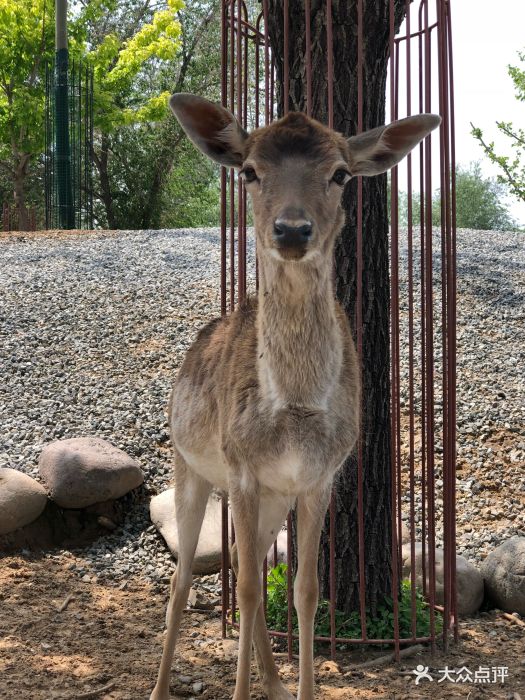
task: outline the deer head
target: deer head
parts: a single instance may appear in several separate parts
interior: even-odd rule
[[[393,167],[440,123],[440,117],[432,114],[417,115],[347,138],[299,112],[293,112],[263,128],[247,133],[232,114],[221,106],[191,94],[180,93],[172,96],[170,106],[190,140],[206,155],[221,165],[237,168],[251,197],[259,252],[281,261],[299,262],[327,256],[344,222],[344,213],[341,203],[344,186],[352,177],[377,175]]]

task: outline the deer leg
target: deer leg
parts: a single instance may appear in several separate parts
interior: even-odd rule
[[[255,487],[249,490],[244,490],[237,486],[230,490],[230,499],[233,519],[235,527],[238,561],[237,591],[240,616],[240,630],[236,685],[233,700],[250,700],[250,671],[255,620],[261,599],[261,585],[257,552],[258,515],[259,511],[259,494]]]
[[[175,492],[177,525],[179,538],[179,556],[176,570],[171,579],[170,596],[167,613],[167,634],[164,643],[161,661],[156,685],[149,700],[169,700],[169,685],[171,664],[178,636],[183,611],[186,605],[192,582],[192,565],[211,487],[210,483],[190,471],[181,456],[176,454],[175,480],[176,488]]]
[[[267,630],[263,603],[261,599],[254,624],[254,645],[261,683],[268,700],[293,700],[294,696],[286,689],[280,678],[273,654]],[[262,497],[260,501],[259,514],[257,556],[258,571],[260,571],[268,551],[278,534],[294,499],[272,496],[272,498]],[[237,547],[234,543],[231,554],[232,564],[237,577],[238,571]]]
[[[330,496],[330,488],[298,496],[297,509],[298,556],[298,568],[294,588],[294,604],[297,610],[299,627],[299,648],[300,664],[298,700],[314,700],[314,672],[313,665],[314,619],[319,597],[319,587],[317,570],[320,536]]]

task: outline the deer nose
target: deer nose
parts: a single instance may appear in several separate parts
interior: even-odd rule
[[[305,220],[295,220],[275,219],[274,226],[273,237],[280,247],[292,247],[304,244],[312,237],[312,222]]]

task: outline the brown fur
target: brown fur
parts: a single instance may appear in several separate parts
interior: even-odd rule
[[[269,700],[291,700],[292,696],[281,683],[268,639],[261,601],[260,571],[264,557],[293,502],[297,500],[298,532],[298,565],[294,602],[298,612],[300,645],[300,700],[314,700],[313,621],[318,598],[317,561],[320,536],[334,474],[356,444],[359,425],[360,387],[358,364],[348,320],[335,298],[332,279],[333,247],[344,220],[341,204],[343,184],[339,175],[350,172],[357,162],[368,175],[385,169],[384,163],[394,163],[439,121],[415,117],[395,124],[392,132],[400,152],[391,151],[385,127],[368,136],[346,139],[304,115],[294,113],[248,136],[228,111],[193,95],[174,95],[170,104],[190,138],[208,155],[224,165],[242,166],[253,206],[260,277],[258,295],[224,319],[216,319],[202,329],[183,363],[170,400],[170,426],[174,446],[180,557],[168,608],[169,625],[159,675],[151,700],[169,700],[169,672],[183,609],[191,583],[191,566],[208,495],[212,485],[228,490],[235,525],[238,560],[238,594],[241,622],[238,669],[234,700],[249,700],[252,639],[256,648],[263,687]]]

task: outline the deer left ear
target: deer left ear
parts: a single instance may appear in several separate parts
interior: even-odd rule
[[[186,93],[176,93],[170,99],[170,107],[190,140],[206,155],[213,160],[222,165],[230,167],[241,167],[243,161],[244,143],[248,135],[233,115],[227,110],[221,106],[201,97]]]
[[[433,114],[423,114],[396,121],[386,126],[379,127],[349,138],[350,160],[349,164],[352,175],[373,176],[384,172],[398,164],[416,145],[441,123],[441,117]]]

